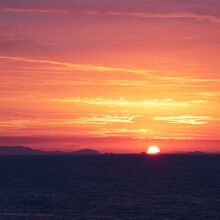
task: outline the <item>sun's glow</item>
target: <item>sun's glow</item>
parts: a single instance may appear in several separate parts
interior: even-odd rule
[[[160,152],[160,151],[159,147],[155,146],[150,146],[147,151],[147,154],[156,155],[154,154],[159,154]]]
[[[203,0],[199,7],[193,4],[194,0],[182,1],[169,1],[165,5],[163,0],[147,0],[152,7],[146,7],[145,1],[135,1],[135,9],[133,0],[121,1],[118,5],[113,1],[89,1],[96,4],[89,5],[88,0],[79,0],[80,4],[73,4],[69,8],[64,0],[59,1],[59,5],[54,6],[53,1],[47,1],[39,7],[36,0],[21,1],[22,5],[17,4],[18,1],[0,0],[0,27],[4,27],[4,35],[0,33],[0,146],[15,145],[29,146],[42,151],[62,151],[67,152],[74,151],[79,148],[91,148],[102,153],[125,154],[142,154],[150,158],[156,159],[170,153],[201,151],[209,153],[220,153],[220,76],[219,72],[220,42],[220,14],[214,13],[210,5],[211,0]],[[220,12],[220,0],[213,1],[215,6]],[[23,30],[29,34],[18,33],[18,26]],[[28,22],[23,23],[23,17],[28,17]],[[51,26],[51,17],[56,24]],[[121,2],[127,2],[125,7]]]

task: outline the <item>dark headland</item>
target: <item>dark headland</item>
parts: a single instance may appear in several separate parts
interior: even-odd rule
[[[97,150],[91,149],[83,149],[71,152],[69,152],[55,151],[45,152],[47,151],[36,150],[29,147],[21,146],[0,146],[0,155],[49,155],[62,154],[67,155],[71,154],[78,155],[96,155],[100,154]]]
[[[100,154],[97,150],[91,149],[84,149],[80,150],[72,152],[72,154],[74,154],[77,155],[75,154],[80,155],[95,155]]]

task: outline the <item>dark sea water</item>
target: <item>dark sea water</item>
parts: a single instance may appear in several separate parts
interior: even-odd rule
[[[32,156],[0,157],[0,220],[30,220],[83,219],[96,219],[100,220],[117,219],[130,220],[128,219],[173,220],[183,220],[187,219],[194,220],[220,220],[220,155],[162,155],[154,157],[146,157],[139,155],[113,155],[103,156]]]

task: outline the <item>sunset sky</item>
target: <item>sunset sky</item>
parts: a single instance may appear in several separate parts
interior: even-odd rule
[[[210,152],[220,152],[220,22],[220,0],[214,0],[43,0],[0,0],[0,145],[23,145],[45,150],[59,150],[70,151],[85,148],[93,148],[103,152],[130,153],[145,151],[150,144],[161,146],[161,152],[191,151],[198,150]]]

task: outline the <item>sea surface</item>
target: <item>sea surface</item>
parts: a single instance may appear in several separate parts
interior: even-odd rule
[[[0,220],[51,220],[90,219],[105,220],[116,219],[128,220],[132,219],[149,220],[220,220],[220,155],[163,155],[157,156],[129,155],[70,156],[18,156],[10,157],[8,156],[0,157]]]

